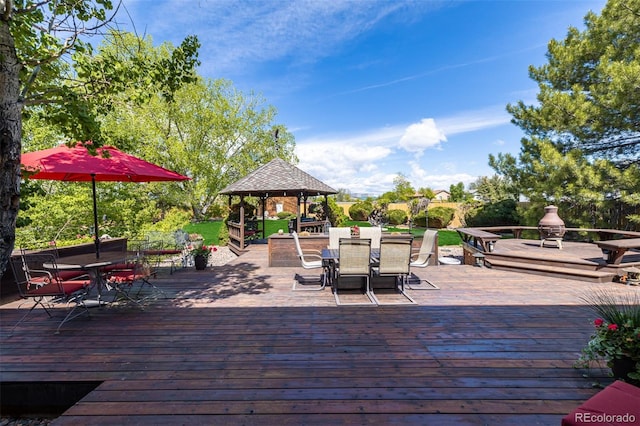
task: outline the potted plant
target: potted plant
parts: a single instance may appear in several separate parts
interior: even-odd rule
[[[203,246],[204,242],[204,238],[201,234],[193,233],[189,235],[189,241],[191,246],[195,248]]]
[[[594,361],[604,361],[611,370],[613,377],[640,386],[640,297],[637,292],[629,293],[620,297],[606,291],[597,291],[584,298],[596,315],[593,321],[594,331],[589,341],[583,349],[577,365],[588,368]]]
[[[212,251],[216,251],[218,249],[214,246],[210,246],[202,245],[198,247],[193,247],[191,250],[191,254],[193,257],[196,270],[204,270],[207,266],[210,255]]]

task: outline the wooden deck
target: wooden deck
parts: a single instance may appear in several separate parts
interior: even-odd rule
[[[462,265],[430,267],[414,271],[438,285],[441,290],[409,292],[418,305],[337,307],[329,288],[319,292],[292,292],[291,285],[295,273],[310,274],[300,268],[269,268],[266,247],[256,245],[232,263],[204,271],[180,270],[172,275],[164,274],[154,282],[170,297],[148,303],[144,311],[131,307],[93,308],[90,319],[79,318],[65,325],[59,335],[53,334],[58,323],[38,311],[10,337],[9,333],[21,313],[14,302],[0,307],[0,381],[99,381],[98,387],[54,421],[53,425],[120,424],[321,424],[551,425],[558,425],[562,417],[598,391],[591,383],[611,383],[606,371],[596,368],[589,379],[572,366],[590,335],[592,316],[579,299],[592,289],[608,287],[617,292],[638,291],[640,287],[583,282]]]
[[[547,244],[541,248],[539,240],[519,239],[501,239],[495,242],[494,250],[489,253],[485,251],[486,260],[493,268],[543,275],[560,278],[572,279],[584,281],[605,283],[613,281],[619,276],[626,275],[624,269],[631,266],[640,266],[640,252],[636,250],[627,250],[617,264],[609,263],[597,243],[586,243],[571,241],[563,241],[561,250],[557,245]]]

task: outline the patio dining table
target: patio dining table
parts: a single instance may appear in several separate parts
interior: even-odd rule
[[[107,251],[102,253],[99,259],[96,259],[95,253],[91,253],[68,256],[58,258],[55,265],[46,263],[42,266],[47,269],[52,269],[57,267],[58,270],[79,270],[86,271],[90,278],[91,282],[91,287],[95,287],[97,291],[97,296],[95,301],[90,305],[95,306],[99,306],[105,303],[101,300],[103,291],[105,286],[105,282],[100,271],[109,266],[121,263],[126,261],[127,253],[120,251]]]

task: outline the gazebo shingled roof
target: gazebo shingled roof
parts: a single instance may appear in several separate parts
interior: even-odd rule
[[[300,233],[300,212],[299,205],[300,199],[306,200],[307,196],[325,195],[325,202],[328,194],[337,194],[337,191],[300,169],[279,158],[276,158],[220,191],[219,194],[228,195],[231,202],[231,196],[237,195],[241,197],[240,223],[237,230],[230,230],[229,247],[238,254],[245,249],[244,232],[244,210],[243,197],[248,196],[261,197],[264,212],[266,198],[273,197],[298,197],[298,208],[296,214],[296,230]],[[262,219],[262,229],[265,230],[265,219],[263,214]]]
[[[257,169],[219,192],[220,194],[231,195],[259,196],[264,195],[271,197],[278,196],[294,196],[302,194],[311,195],[323,195],[336,194],[338,191],[325,184],[307,173],[283,160],[279,158],[276,158]]]

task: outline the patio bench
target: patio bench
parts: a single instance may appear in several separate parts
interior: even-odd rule
[[[475,228],[458,228],[457,231],[461,237],[464,243],[480,249],[485,252],[492,252],[494,244],[497,240],[502,239],[500,235]]]
[[[601,249],[608,250],[608,254],[607,263],[614,264],[620,264],[623,256],[627,250],[636,249],[640,249],[640,238],[627,238],[623,239],[609,240],[595,242]]]

